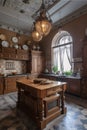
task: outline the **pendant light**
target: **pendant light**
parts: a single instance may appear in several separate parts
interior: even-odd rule
[[[42,40],[42,37],[48,35],[52,27],[52,22],[50,18],[49,16],[49,18],[46,16],[47,12],[45,8],[44,0],[42,0],[42,4],[39,10],[40,10],[39,16],[37,17],[35,22],[34,25],[34,29],[32,33],[32,36],[34,41],[38,41]]]

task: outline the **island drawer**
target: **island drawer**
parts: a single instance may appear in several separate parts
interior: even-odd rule
[[[57,93],[61,91],[62,91],[62,86],[57,86],[59,87],[55,87],[53,88],[47,89],[47,96],[49,96]]]

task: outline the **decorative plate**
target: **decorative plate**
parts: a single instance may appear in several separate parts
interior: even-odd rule
[[[28,50],[29,49],[27,45],[24,44],[22,47],[24,50]]]
[[[16,43],[14,46],[15,49],[18,49],[19,47]]]
[[[1,44],[3,47],[8,47],[9,45],[10,44],[6,41],[2,41]]]
[[[18,43],[18,38],[16,37],[12,37],[12,41],[15,43]]]

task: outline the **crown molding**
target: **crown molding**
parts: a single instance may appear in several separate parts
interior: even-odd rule
[[[76,19],[81,16],[85,14],[87,14],[87,5],[83,6],[82,8],[80,8],[76,11],[71,14],[56,22],[53,26],[54,29],[56,29],[56,28],[64,25],[70,22],[75,19]]]

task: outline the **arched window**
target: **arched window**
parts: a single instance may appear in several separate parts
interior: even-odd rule
[[[71,71],[72,69],[72,61],[71,63],[72,57],[72,44],[73,46],[72,42],[73,43],[71,35],[66,31],[59,31],[54,37],[52,41],[52,66],[57,66],[58,67],[58,71],[63,72],[67,71]]]

